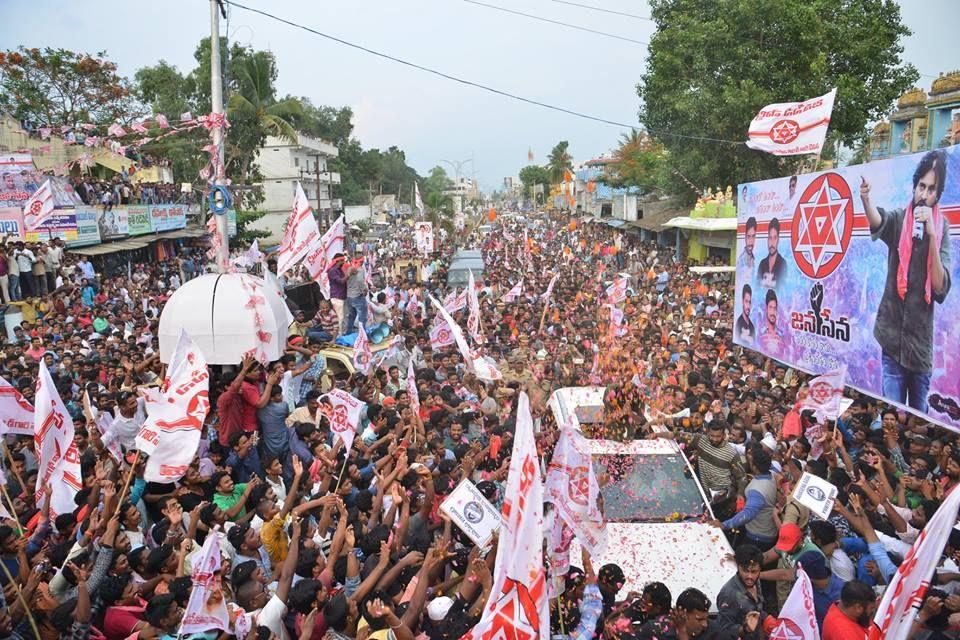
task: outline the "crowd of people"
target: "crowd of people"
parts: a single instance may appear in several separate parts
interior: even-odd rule
[[[38,455],[33,437],[6,435],[4,461],[7,518],[0,527],[0,577],[6,605],[0,616],[0,638],[175,638],[191,594],[193,565],[208,535],[220,538],[223,593],[232,621],[252,620],[244,639],[459,639],[477,624],[494,583],[496,553],[476,546],[437,506],[466,478],[495,506],[502,506],[521,391],[529,397],[540,455],[548,462],[560,430],[546,402],[555,388],[604,385],[604,420],[589,436],[620,440],[671,438],[680,441],[712,503],[699,515],[728,537],[737,569],[717,594],[691,587],[675,594],[658,581],[626,593],[624,568],[582,555],[563,578],[563,594],[550,601],[552,636],[575,639],[768,638],[801,565],[812,582],[817,619],[823,640],[864,639],[879,597],[923,528],[960,479],[960,448],[955,435],[862,395],[836,422],[818,424],[815,415],[793,409],[805,392],[806,375],[732,344],[733,292],[729,280],[694,274],[672,250],[605,226],[540,214],[498,220],[487,234],[450,234],[421,266],[419,283],[401,265],[420,255],[412,236],[404,232],[335,260],[328,273],[332,294],[313,317],[295,313],[282,359],[265,365],[248,358],[232,367],[210,367],[210,409],[195,458],[178,483],[147,482],[135,438],[146,417],[144,394],[161,384],[166,370],[158,357],[158,319],[170,292],[185,279],[182,258],[137,266],[131,273],[109,278],[59,248],[55,281],[32,293],[40,299],[1,347],[0,375],[32,402],[40,361],[44,360],[74,423],[83,481],[74,512],[51,515],[48,501],[36,504]],[[429,332],[435,315],[426,296],[447,297],[446,268],[457,246],[482,247],[487,267],[478,283],[484,355],[497,364],[503,379],[487,383],[469,371],[455,346],[433,349]],[[915,639],[957,638],[960,619],[960,532],[953,531],[914,624]],[[336,375],[321,352],[326,343],[354,332],[356,321],[403,338],[371,374]],[[349,453],[334,438],[323,394],[340,388],[367,404]],[[834,511],[824,521],[790,496],[803,471],[825,479],[839,489]],[[622,273],[630,275],[621,324],[611,328],[605,290]],[[412,412],[406,377],[411,361],[421,408]],[[33,248],[6,243],[22,279],[21,259]],[[503,298],[522,279],[522,292],[514,299]]]
[[[109,209],[114,206],[125,205],[173,204],[179,202],[182,195],[178,185],[173,183],[147,182],[134,182],[116,177],[112,179],[97,179],[87,176],[82,176],[71,180],[76,192],[84,203],[88,205],[101,205]]]

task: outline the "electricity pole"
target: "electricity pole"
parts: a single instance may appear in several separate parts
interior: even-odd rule
[[[212,114],[223,114],[223,91],[221,69],[221,56],[219,38],[219,24],[221,7],[220,0],[210,0],[211,58],[211,80]],[[228,214],[215,215],[217,232],[221,240],[217,258],[218,268],[221,273],[226,271],[229,259]],[[213,182],[214,186],[221,184],[224,170],[224,147],[222,143],[223,128],[215,126],[212,130],[212,143],[216,147],[218,155],[218,164],[214,167]]]

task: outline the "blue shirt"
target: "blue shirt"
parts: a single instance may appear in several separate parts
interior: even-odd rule
[[[841,591],[844,585],[844,581],[832,574],[829,582],[825,589],[821,590],[814,586],[813,589],[813,596],[817,621],[819,626],[822,630],[824,619],[831,605],[840,598]]]
[[[748,491],[745,496],[746,499],[744,508],[738,513],[721,524],[724,530],[741,527],[748,522],[754,519],[765,505],[765,501],[763,495],[757,491]],[[771,474],[761,474],[756,476],[756,479],[771,479]]]

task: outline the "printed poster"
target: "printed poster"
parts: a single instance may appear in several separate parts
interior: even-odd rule
[[[813,374],[823,374],[849,362],[846,384],[960,432],[960,312],[960,147],[952,147],[826,171],[739,185],[734,342]]]
[[[67,241],[67,246],[72,247],[96,244],[101,242],[96,211],[89,208],[77,208],[75,212],[76,235],[74,241]]]
[[[128,232],[130,236],[142,235],[152,233],[151,222],[150,207],[146,205],[129,205],[126,207],[127,213],[127,224]]]
[[[455,524],[476,544],[482,548],[491,540],[493,533],[503,526],[501,514],[480,492],[473,483],[468,480],[463,480],[440,505],[440,510],[449,515]]]
[[[88,209],[94,210],[96,215],[100,236],[104,241],[123,238],[129,235],[128,214],[128,209],[125,207],[119,207],[115,206],[108,210],[104,207],[100,206],[95,208],[91,207],[77,208],[78,211]]]
[[[186,226],[186,214],[187,206],[178,204],[166,204],[162,205],[151,205],[150,210],[152,231],[159,232],[181,229]]]
[[[25,239],[24,234],[25,232],[24,227],[22,210],[18,207],[2,207],[0,210],[0,237],[9,235],[12,239]]]

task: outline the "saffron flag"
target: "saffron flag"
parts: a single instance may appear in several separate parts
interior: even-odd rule
[[[362,324],[358,322],[358,330],[357,337],[354,344],[353,363],[355,369],[365,375],[369,375],[372,369],[372,354],[369,341],[365,330]]]
[[[38,471],[35,496],[37,506],[42,505],[46,497],[46,486],[50,485],[51,495],[50,504],[51,520],[60,514],[71,513],[76,509],[75,496],[83,486],[79,454],[74,438],[74,424],[54,384],[45,362],[41,358],[35,395],[34,430],[35,447],[38,455]]]
[[[15,387],[0,376],[0,435],[8,433],[16,435],[23,435],[32,436],[34,432],[34,408]]]
[[[24,226],[27,231],[33,231],[53,215],[55,204],[50,181],[48,178],[43,184],[25,203],[23,208],[24,222]]]
[[[360,416],[366,404],[343,390],[335,389],[321,397],[322,402],[318,414],[318,418],[321,413],[329,419],[334,437],[343,441],[347,455],[350,451],[360,422]]]
[[[521,392],[518,401],[516,429],[502,509],[503,525],[496,553],[494,583],[479,622],[463,637],[473,640],[504,638],[525,638],[547,640],[550,635],[550,623],[542,549],[543,535],[543,492],[528,396]]]
[[[320,233],[310,205],[302,188],[298,182],[294,200],[292,213],[288,221],[286,230],[280,244],[277,255],[277,271],[280,276],[294,266],[310,252],[316,248],[320,240]]]
[[[846,376],[846,366],[809,380],[807,396],[802,404],[802,408],[814,410],[819,421],[836,420],[842,412],[841,403]]]
[[[836,88],[826,94],[801,102],[776,103],[764,106],[751,122],[748,132],[747,147],[780,156],[804,154],[819,154],[822,149],[829,125],[836,94]]]
[[[406,389],[408,394],[411,411],[415,414],[419,414],[420,406],[419,394],[416,383],[414,363],[412,356],[408,361],[408,367],[406,379]]]
[[[318,243],[311,247],[305,257],[305,264],[312,279],[317,281],[324,296],[330,300],[330,284],[328,270],[335,255],[344,252],[345,232],[346,228],[344,216],[342,214],[328,229],[323,235]]]
[[[780,612],[776,625],[771,632],[770,637],[794,640],[820,640],[819,627],[816,618],[812,584],[808,576],[802,569],[802,565],[798,565],[796,571],[796,580]]]
[[[553,503],[557,514],[573,531],[577,538],[594,558],[605,553],[607,541],[601,512],[598,505],[599,487],[589,452],[587,440],[582,434],[566,426],[562,431],[546,473],[545,501]]]
[[[230,631],[230,619],[226,604],[226,599],[222,597],[220,536],[213,531],[206,539],[199,553],[192,560],[192,588],[186,610],[183,616],[178,636],[182,637],[215,629]]]
[[[922,530],[888,585],[877,609],[870,632],[870,640],[906,640],[923,601],[933,573],[939,563],[949,536],[956,522],[960,499],[960,491],[953,489]]]
[[[506,303],[510,303],[517,299],[522,294],[523,286],[523,280],[522,278],[500,299]]]
[[[466,288],[469,313],[467,321],[467,329],[472,338],[478,343],[482,343],[484,340],[480,330],[480,311],[479,302],[472,270],[469,270],[467,290]]]
[[[136,436],[136,448],[149,456],[144,471],[144,479],[148,482],[172,483],[180,480],[192,462],[198,448],[202,429],[209,409],[209,374],[205,357],[185,331],[181,330],[180,336],[171,357],[167,373],[159,394],[146,398],[145,408],[148,416]]]

